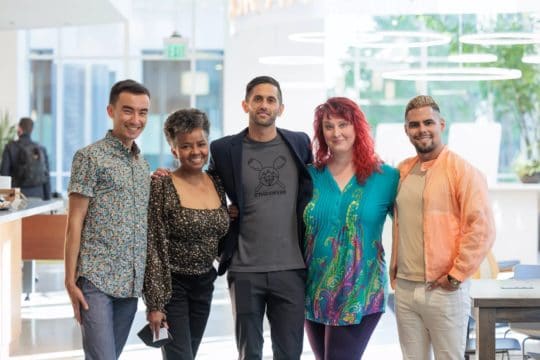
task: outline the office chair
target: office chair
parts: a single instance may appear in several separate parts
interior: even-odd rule
[[[509,326],[510,327],[509,331],[516,332],[526,335],[521,344],[522,350],[522,355],[523,359],[527,359],[531,357],[536,359],[534,353],[530,353],[526,354],[525,349],[525,343],[529,340],[540,340],[540,322],[530,322],[521,323],[510,323]],[[540,265],[519,264],[514,266],[514,279],[521,280],[540,279]]]
[[[509,352],[514,350],[518,351],[522,349],[519,342],[516,338],[510,338],[505,337],[501,338],[495,338],[495,350],[496,354],[502,354],[501,360],[505,358],[505,355],[510,360],[510,356]],[[475,321],[473,317],[469,315],[469,320],[467,330],[467,341],[465,353],[465,359],[468,360],[470,356],[475,354],[476,348],[476,339],[470,337],[471,333],[475,331]]]

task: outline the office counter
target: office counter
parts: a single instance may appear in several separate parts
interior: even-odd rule
[[[65,208],[62,200],[53,200],[45,201],[29,198],[27,208],[20,210],[4,210],[0,211],[0,320],[0,359],[8,358],[10,350],[14,347],[15,343],[18,339],[21,331],[21,323],[20,306],[22,290],[22,274],[21,270],[22,260],[22,219],[28,217]],[[43,228],[42,231],[46,232],[48,228]]]

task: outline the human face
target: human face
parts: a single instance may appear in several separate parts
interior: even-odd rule
[[[208,136],[202,128],[197,128],[189,133],[179,133],[176,138],[176,145],[170,148],[174,156],[179,160],[181,168],[186,171],[202,171],[202,170],[208,159]]]
[[[322,120],[322,126],[324,139],[329,149],[333,156],[340,154],[352,154],[354,144],[356,136],[354,127],[352,123],[344,119],[337,117],[330,116]]]
[[[146,125],[150,102],[150,100],[148,96],[144,94],[135,94],[127,92],[121,92],[115,104],[108,104],[107,111],[109,116],[113,122],[113,127],[112,131],[113,135],[119,139],[126,147],[131,148],[134,141],[142,132]]]
[[[444,119],[440,117],[440,114],[429,106],[427,106],[411,110],[407,113],[405,127],[405,131],[416,150],[420,158],[425,161],[434,159],[437,157],[444,146],[441,139],[441,134],[445,127],[445,123]]]
[[[249,95],[248,99],[243,101],[242,104],[245,113],[249,114],[249,122],[250,126],[261,127],[275,127],[275,119],[282,114],[284,107],[280,102],[278,96],[278,89],[272,84],[263,83],[254,87]]]

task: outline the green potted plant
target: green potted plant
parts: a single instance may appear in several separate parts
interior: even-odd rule
[[[519,159],[515,162],[514,167],[515,172],[523,183],[540,183],[540,160],[533,158],[529,158],[527,159]]]
[[[10,116],[8,111],[1,111],[0,114],[0,161],[2,156],[5,146],[11,140],[15,139],[16,133],[16,126],[10,122]]]

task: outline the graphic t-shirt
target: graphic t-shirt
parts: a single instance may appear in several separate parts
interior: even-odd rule
[[[296,207],[298,188],[298,170],[289,148],[279,134],[274,140],[262,143],[254,141],[246,137],[243,142],[242,161],[242,179],[244,203],[244,212],[240,229],[238,248],[234,255],[229,270],[243,272],[262,272],[286,270],[304,268],[304,264],[298,238]]]

